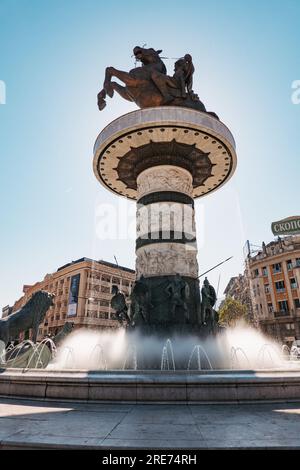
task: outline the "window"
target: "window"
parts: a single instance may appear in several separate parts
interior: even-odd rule
[[[264,288],[265,286],[265,293],[270,293],[270,288],[269,284],[265,284]]]
[[[279,273],[282,271],[281,263],[276,263],[274,264],[273,265],[273,272],[274,274]]]
[[[259,271],[260,270],[256,269],[254,271],[254,277],[258,277],[259,275]]]
[[[300,299],[296,298],[295,300],[294,298],[294,305],[296,309],[300,309]]]
[[[110,293],[110,291],[109,287],[101,286],[101,292],[104,293]]]
[[[264,277],[268,276],[268,271],[267,267],[263,267],[262,269],[262,273]]]
[[[99,314],[99,318],[106,319],[108,319],[108,313],[104,312],[100,312]]]
[[[293,289],[297,289],[298,285],[297,287],[297,282],[295,278],[291,278],[290,280],[291,288]]]
[[[299,267],[300,267],[300,258],[296,258],[296,266]]]
[[[273,313],[273,304],[272,303],[268,303],[268,309],[269,313]]]
[[[279,301],[278,303],[279,311],[283,312],[287,312],[288,310],[288,304],[287,300],[282,300],[284,301]]]
[[[275,282],[276,291],[279,292],[284,292],[285,290],[285,284],[283,280]]]
[[[287,268],[288,270],[292,270],[293,269],[292,260],[287,260],[286,264],[287,262]]]

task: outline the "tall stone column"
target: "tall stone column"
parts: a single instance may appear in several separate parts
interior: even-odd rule
[[[230,178],[236,168],[236,157],[234,140],[228,128],[214,116],[190,109],[167,106],[135,111],[119,118],[107,126],[98,136],[94,150],[94,171],[98,180],[112,192],[137,201],[136,280],[132,295],[132,304],[131,315],[136,327],[147,333],[198,333],[201,328],[200,290],[199,290],[196,235],[194,211],[194,200],[218,189]]]
[[[135,320],[138,326],[147,331],[166,329],[175,331],[180,328],[189,329],[191,325],[201,324],[201,318],[198,275],[197,250],[195,225],[193,191],[193,175],[177,161],[175,165],[158,165],[144,169],[137,177],[137,229],[136,252],[136,280],[142,282],[148,290],[149,299],[147,312],[141,315],[137,314]]]

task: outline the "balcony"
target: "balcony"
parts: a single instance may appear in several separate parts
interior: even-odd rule
[[[283,317],[290,316],[290,311],[287,311],[283,310],[281,311],[275,311],[274,314],[274,318],[278,318]]]

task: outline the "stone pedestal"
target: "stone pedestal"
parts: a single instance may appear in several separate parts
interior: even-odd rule
[[[137,201],[136,280],[136,284],[133,290],[131,315],[135,325],[143,332],[168,334],[185,332],[198,333],[202,323],[199,290],[196,235],[194,211],[194,198],[201,197],[219,188],[230,178],[236,168],[236,158],[234,138],[224,124],[208,114],[189,109],[170,106],[144,109],[132,112],[112,122],[98,136],[94,150],[94,171],[99,182],[115,193]]]

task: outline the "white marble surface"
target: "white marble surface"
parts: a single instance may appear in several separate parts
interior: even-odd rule
[[[194,245],[192,246],[181,243],[168,242],[160,243],[155,243],[155,239],[153,243],[140,248],[136,252],[136,276],[138,280],[143,275],[144,277],[174,275],[179,274],[182,276],[187,276],[197,278],[198,274],[197,249]]]
[[[159,165],[145,170],[138,175],[137,180],[137,195],[138,199],[144,196],[155,192],[166,191],[178,192],[183,193],[191,197],[193,192],[192,180],[192,176],[186,169],[172,165]]]
[[[166,235],[172,231],[181,232],[185,234],[190,234],[196,237],[195,220],[195,216],[194,209],[190,205],[172,202],[161,202],[159,203],[154,203],[138,208],[136,220],[137,220],[137,238],[146,236],[150,233],[157,233],[162,230]]]

